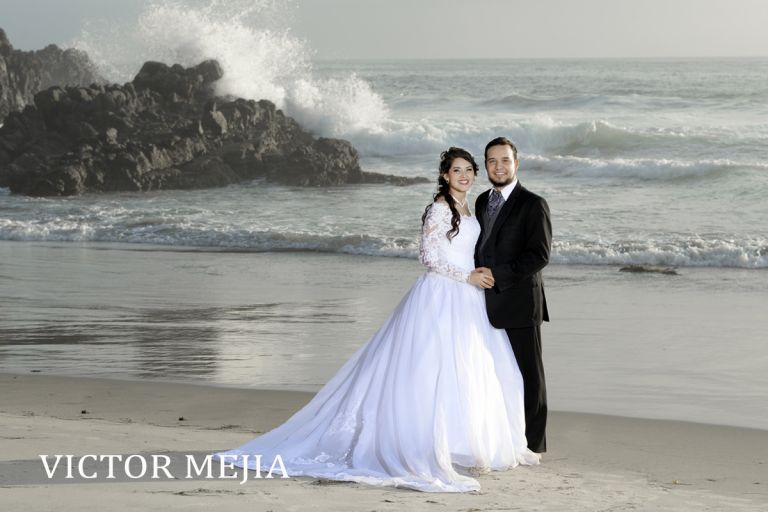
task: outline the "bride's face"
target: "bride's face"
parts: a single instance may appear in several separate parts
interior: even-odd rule
[[[452,192],[461,192],[465,193],[469,190],[473,183],[475,178],[475,173],[472,164],[468,161],[462,158],[455,158],[447,172],[443,174],[443,178],[448,182],[449,187]]]

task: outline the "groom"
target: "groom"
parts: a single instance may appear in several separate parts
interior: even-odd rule
[[[518,162],[516,146],[508,138],[500,137],[489,142],[485,149],[485,165],[492,189],[483,193],[476,199],[475,212],[482,228],[475,251],[476,270],[492,276],[496,284],[485,290],[487,314],[492,325],[506,330],[524,381],[524,398],[528,447],[534,452],[541,453],[546,451],[545,431],[547,414],[546,391],[541,349],[540,324],[549,320],[541,271],[548,263],[551,244],[551,226],[549,209],[545,200],[524,188],[517,179]]]

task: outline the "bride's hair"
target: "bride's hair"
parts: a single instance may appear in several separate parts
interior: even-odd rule
[[[451,194],[448,182],[444,177],[449,171],[453,163],[456,158],[462,158],[471,163],[475,176],[477,176],[478,170],[478,166],[472,155],[467,151],[458,147],[450,147],[448,150],[441,153],[440,158],[438,182],[438,191],[433,197],[433,202],[426,206],[422,219],[422,227],[429,212],[434,204],[440,197],[444,198],[452,213],[451,229],[445,234],[449,241],[458,234],[461,215],[455,207],[455,200]]]

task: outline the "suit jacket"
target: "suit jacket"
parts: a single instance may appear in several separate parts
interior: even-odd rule
[[[527,190],[519,182],[499,211],[486,243],[482,244],[487,228],[486,207],[490,191],[485,192],[476,199],[475,212],[481,226],[481,232],[475,251],[475,262],[477,266],[489,267],[495,279],[495,287],[485,290],[486,306],[491,325],[498,328],[519,328],[536,326],[549,319],[541,270],[548,264],[551,246],[551,225],[549,207],[543,198]]]

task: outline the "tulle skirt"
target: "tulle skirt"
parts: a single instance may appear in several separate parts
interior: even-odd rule
[[[522,464],[538,464],[539,456],[527,449],[523,402],[523,382],[505,331],[491,327],[486,315],[483,292],[473,286],[430,273],[421,276],[375,335],[360,348],[313,399],[281,426],[233,450],[216,454],[234,456],[251,455],[248,469],[256,469],[255,455],[261,455],[261,469],[269,469],[279,454],[289,476],[308,476],[386,486],[405,487],[428,492],[462,492],[481,488],[474,475],[491,470],[503,470]]]

